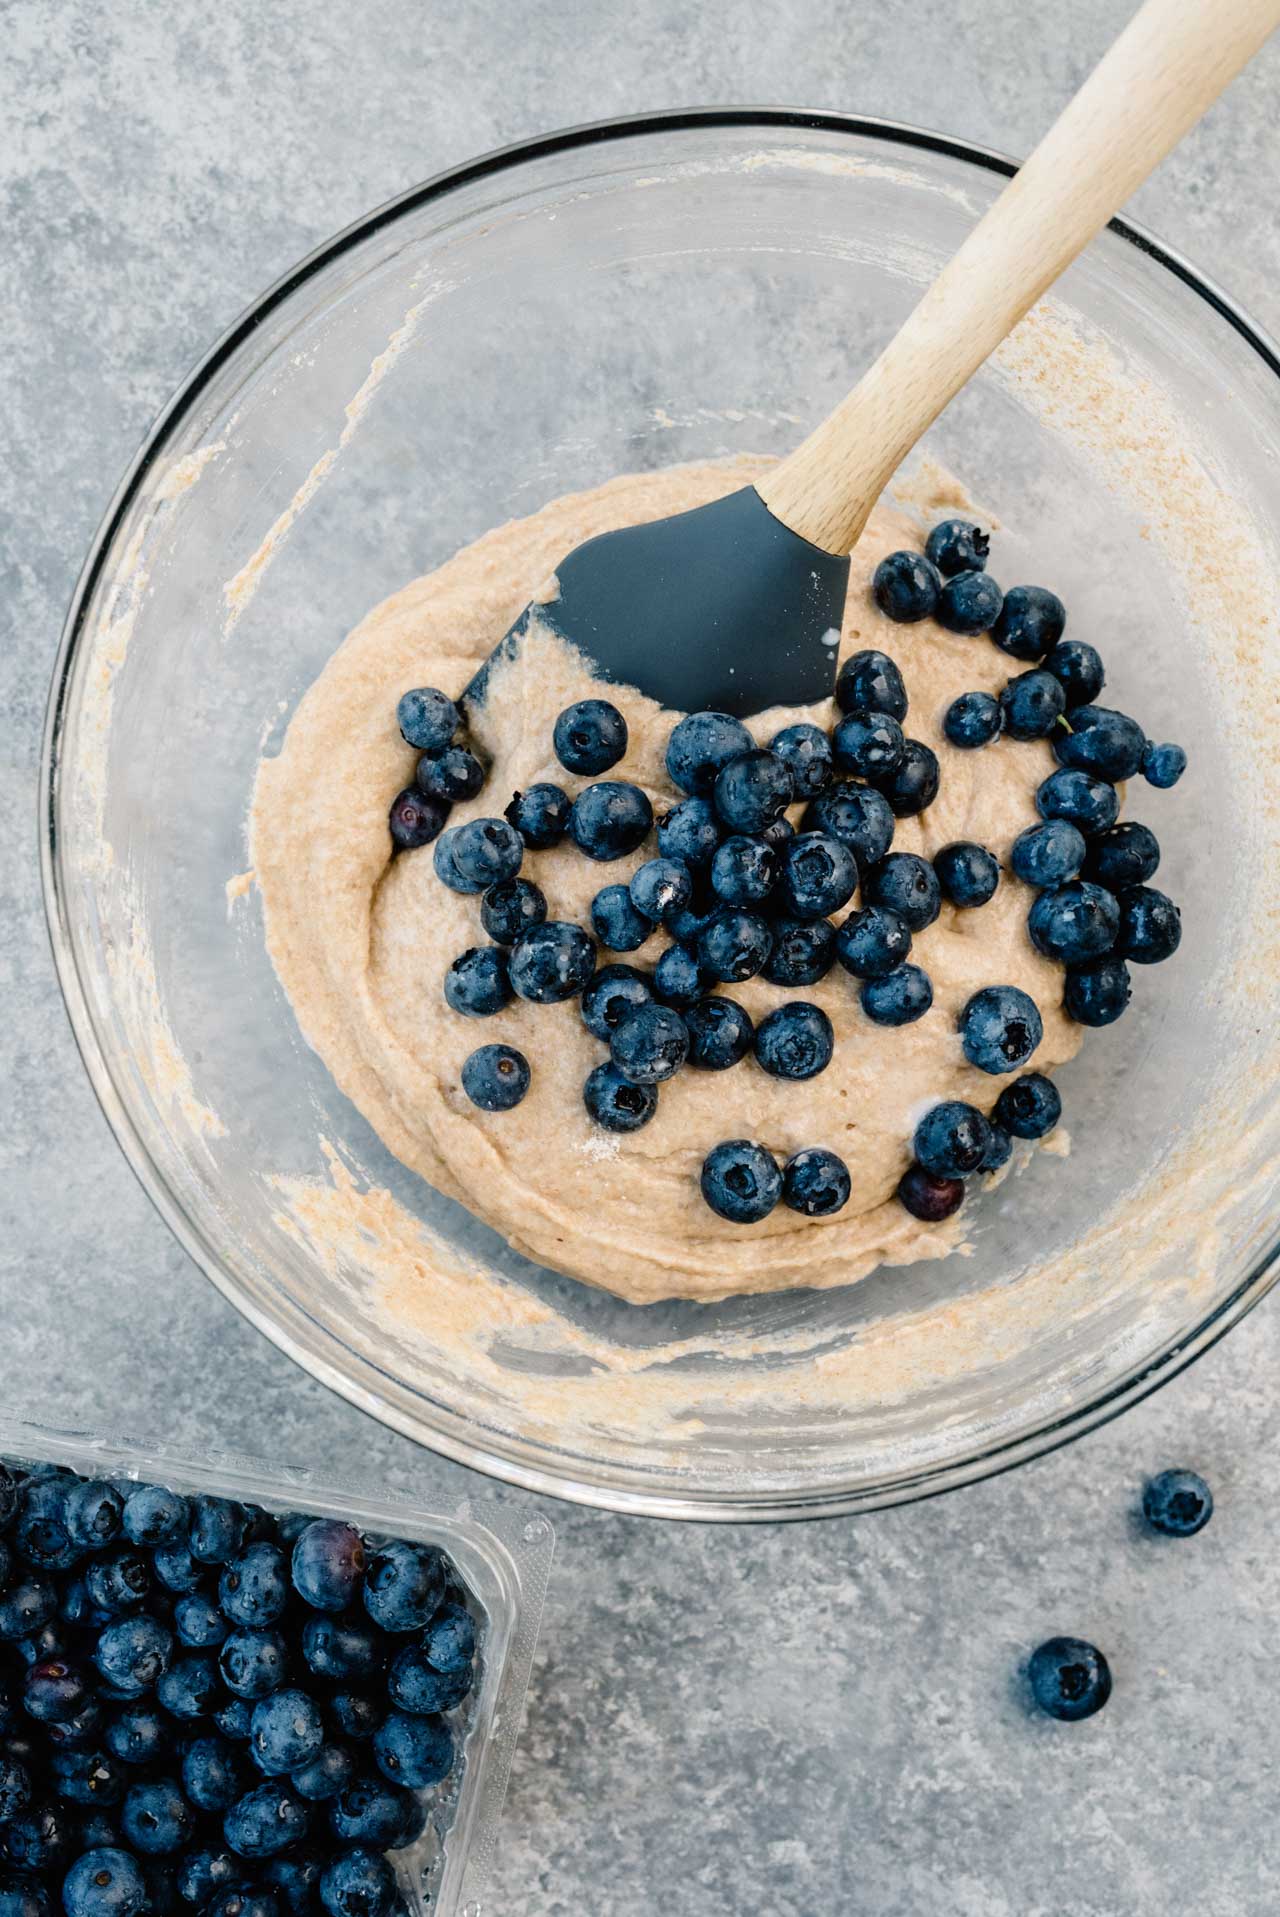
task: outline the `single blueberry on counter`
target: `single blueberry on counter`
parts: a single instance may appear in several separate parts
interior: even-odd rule
[[[986,848],[970,841],[955,841],[941,848],[931,861],[943,895],[953,905],[961,909],[974,909],[987,903],[994,895],[999,883],[1000,870],[998,862]]]
[[[527,848],[537,850],[549,849],[559,844],[568,830],[572,805],[570,796],[553,783],[539,782],[524,791],[517,791],[504,810],[504,818],[518,831]]]
[[[1132,963],[1151,964],[1163,962],[1177,952],[1181,939],[1180,909],[1163,893],[1146,885],[1126,888],[1119,896],[1119,925],[1114,946],[1116,955]]]
[[[839,672],[834,695],[837,708],[845,713],[858,709],[867,709],[888,714],[901,723],[908,711],[908,698],[900,669],[889,655],[877,649],[864,649],[850,656]]]
[[[741,909],[726,907],[715,914],[697,940],[697,962],[707,976],[721,982],[743,982],[759,973],[767,960],[772,946],[772,932],[763,918]]]
[[[896,970],[908,958],[912,944],[912,934],[907,922],[895,911],[883,905],[870,905],[850,914],[838,928],[835,941],[835,954],[842,966],[853,976],[865,980],[883,978]]]
[[[755,1029],[755,1055],[760,1066],[773,1077],[796,1081],[809,1080],[827,1068],[834,1052],[834,1031],[830,1020],[820,1007],[800,1001],[786,1004],[771,1011]]]
[[[553,733],[553,746],[560,763],[573,773],[592,777],[610,769],[625,755],[628,742],[628,728],[622,713],[610,702],[600,699],[588,699],[575,703],[561,712],[555,722]]]
[[[476,796],[485,784],[485,771],[479,759],[467,748],[457,745],[449,745],[442,749],[425,753],[419,760],[415,776],[417,785],[422,792],[451,804],[462,802]]]
[[[876,781],[891,774],[901,761],[905,750],[905,739],[900,723],[888,714],[867,709],[855,709],[844,716],[837,724],[832,735],[832,753],[836,767],[843,774],[857,778]]]
[[[707,797],[691,797],[682,800],[659,818],[657,826],[658,851],[665,857],[677,859],[694,870],[708,866],[721,839],[721,827],[712,802]]]
[[[407,744],[421,752],[444,748],[451,743],[461,724],[461,717],[455,702],[436,687],[408,689],[399,699],[396,711],[397,722],[402,736]]]
[[[899,623],[914,623],[932,615],[936,610],[942,582],[937,568],[921,554],[910,550],[900,550],[889,554],[877,564],[872,581],[872,595],[880,611],[888,618]]]
[[[1211,1489],[1202,1477],[1187,1469],[1169,1469],[1160,1473],[1145,1485],[1142,1501],[1143,1516],[1152,1528],[1170,1537],[1183,1538],[1195,1535],[1208,1523],[1213,1513],[1214,1503]]]
[[[616,1069],[633,1083],[656,1084],[673,1077],[685,1063],[689,1047],[688,1030],[678,1012],[665,1004],[649,1003],[629,1012],[614,1029],[610,1044],[611,1060]]]
[[[636,910],[628,885],[617,883],[601,888],[592,901],[591,908],[592,927],[599,942],[610,950],[626,952],[638,949],[653,933],[653,924]]]
[[[1000,695],[1004,734],[1021,742],[1046,738],[1056,727],[1065,710],[1065,694],[1059,681],[1046,671],[1035,669],[1016,676],[1007,683]]]
[[[1014,840],[1009,861],[1016,876],[1026,884],[1042,888],[1059,884],[1078,875],[1085,863],[1086,841],[1078,828],[1067,819],[1054,818],[1026,829]]]
[[[715,852],[710,869],[710,883],[717,897],[726,905],[749,906],[762,902],[772,891],[778,875],[779,860],[774,848],[759,838],[736,833],[724,840]]]
[[[684,1017],[689,1042],[688,1063],[698,1069],[716,1071],[728,1069],[742,1060],[752,1048],[754,1033],[751,1018],[737,1002],[725,997],[715,995],[701,998],[687,1008]]]
[[[771,927],[773,943],[762,974],[770,982],[792,988],[811,986],[827,975],[836,958],[836,928],[825,918],[804,920],[787,917],[773,919]]]
[[[1092,1027],[1101,1027],[1112,1023],[1122,1015],[1131,1000],[1131,985],[1128,967],[1122,959],[1109,955],[1079,964],[1068,966],[1064,983],[1064,1007],[1076,1022]]]
[[[801,824],[802,831],[820,831],[840,840],[853,852],[861,872],[884,858],[892,842],[895,829],[894,815],[886,798],[878,791],[846,780],[833,786],[806,809]]]
[[[499,945],[512,945],[526,932],[543,923],[547,919],[548,908],[546,898],[538,886],[528,879],[513,877],[494,884],[483,894],[480,910],[482,926],[489,938]]]
[[[652,980],[653,996],[666,1005],[680,1009],[686,1008],[703,995],[707,982],[695,952],[680,944],[672,944],[661,954],[655,966]]]
[[[611,964],[598,969],[582,993],[579,1010],[584,1024],[594,1037],[608,1043],[621,1020],[635,1010],[652,1002],[654,995],[649,980],[634,967],[623,964]]]
[[[750,834],[761,832],[780,817],[795,796],[791,770],[785,761],[766,749],[753,749],[730,761],[717,775],[713,791],[716,812],[724,825],[734,832]]]
[[[688,715],[680,720],[672,730],[665,754],[666,770],[674,785],[685,794],[704,796],[711,793],[719,773],[731,760],[752,750],[755,742],[741,720],[721,712],[705,711]]]
[[[827,733],[813,723],[797,722],[782,729],[771,739],[769,749],[788,766],[792,776],[794,795],[797,800],[814,798],[831,783],[833,772],[832,745]]]
[[[1114,785],[1083,770],[1061,767],[1048,776],[1039,786],[1036,796],[1037,809],[1045,819],[1063,818],[1075,825],[1087,837],[1107,831],[1115,823],[1119,808],[1119,795]]]
[[[1111,826],[1094,837],[1088,847],[1085,869],[1086,876],[1117,894],[1126,887],[1145,884],[1155,874],[1160,862],[1160,847],[1155,834],[1146,826],[1136,821],[1126,821]]]
[[[940,625],[956,633],[971,636],[992,630],[1000,616],[1003,600],[1000,586],[984,571],[969,570],[956,573],[945,581],[939,595],[935,616]]]
[[[743,1138],[724,1142],[714,1147],[704,1160],[700,1178],[702,1195],[711,1209],[731,1223],[757,1223],[773,1210],[782,1194],[783,1176],[773,1156],[762,1147]]]
[[[1007,985],[986,987],[971,997],[964,1009],[959,1022],[964,1054],[971,1064],[991,1074],[1002,1074],[1015,1071],[1031,1057],[1043,1038],[1042,1020],[1034,1001],[1019,988]]]
[[[1035,1140],[1048,1135],[1056,1126],[1061,1116],[1062,1104],[1058,1089],[1048,1077],[1040,1073],[1029,1073],[1020,1077],[1000,1092],[994,1111],[995,1120],[1011,1135],[1025,1140]]]
[[[1187,767],[1187,755],[1182,747],[1172,744],[1149,744],[1145,748],[1141,766],[1142,774],[1149,784],[1159,789],[1171,789],[1182,776]]]
[[[960,1179],[943,1177],[927,1171],[918,1164],[912,1164],[899,1181],[896,1194],[903,1207],[913,1216],[925,1223],[938,1223],[953,1215],[963,1203],[966,1188]]]
[[[510,1002],[512,994],[508,955],[502,948],[493,945],[470,948],[453,961],[446,972],[443,987],[445,1000],[452,1010],[468,1017],[490,1017]]]
[[[550,920],[523,936],[511,950],[507,961],[511,986],[522,999],[538,1003],[561,1002],[580,993],[592,976],[596,963],[596,947],[582,928],[570,922]]]
[[[693,885],[690,870],[683,862],[667,857],[659,857],[643,863],[632,877],[629,888],[632,902],[643,917],[654,923],[666,923],[674,913],[688,904],[692,895]]]
[[[866,874],[863,884],[864,904],[885,906],[900,917],[913,933],[922,931],[935,922],[941,912],[941,887],[933,866],[921,856],[911,853],[891,853]]]
[[[1065,964],[1075,964],[1108,952],[1115,944],[1120,925],[1120,907],[1114,895],[1090,880],[1072,880],[1039,893],[1028,915],[1028,927],[1033,945],[1044,955]]]
[[[847,1166],[837,1154],[824,1148],[810,1147],[793,1154],[783,1167],[783,1201],[788,1208],[808,1217],[826,1217],[835,1215],[848,1203],[852,1187]]]
[[[1062,685],[1068,710],[1092,703],[1103,689],[1105,674],[1101,657],[1094,647],[1082,641],[1064,640],[1053,646],[1043,660],[1043,665]]]
[[[990,1128],[985,1115],[964,1101],[950,1100],[935,1105],[919,1122],[914,1135],[913,1146],[916,1162],[927,1172],[944,1179],[965,1178],[981,1168],[990,1144]]]
[[[460,1074],[462,1087],[468,1098],[478,1109],[490,1112],[510,1111],[522,1101],[528,1090],[531,1076],[528,1061],[518,1049],[504,1044],[491,1044],[475,1049],[464,1062]]]
[[[975,523],[962,518],[951,518],[938,523],[932,528],[926,541],[925,554],[945,578],[959,573],[984,570],[990,547],[990,536]]]
[[[877,776],[876,785],[887,801],[895,818],[913,816],[927,809],[937,796],[940,783],[940,766],[936,755],[929,746],[915,739],[907,739],[902,758],[890,774]]]
[[[1062,601],[1048,589],[1035,586],[1014,586],[1005,595],[999,615],[992,628],[992,638],[1001,649],[1012,656],[1025,661],[1039,661],[1058,644],[1065,627],[1066,613]]]
[[[904,962],[885,975],[866,980],[861,986],[859,997],[864,1014],[875,1023],[889,1027],[897,1027],[916,1022],[928,1012],[933,1002],[933,989],[928,975],[918,966]]]
[[[583,1090],[584,1103],[590,1117],[604,1129],[614,1132],[631,1132],[639,1129],[650,1121],[657,1110],[658,1096],[656,1086],[638,1085],[628,1080],[609,1062],[596,1067],[587,1077]]]
[[[1140,726],[1126,715],[1093,704],[1076,710],[1071,717],[1070,730],[1056,727],[1051,740],[1055,754],[1062,765],[1088,772],[1114,783],[1132,778],[1139,772],[1147,742]]]
[[[820,831],[807,831],[792,837],[782,850],[777,896],[786,914],[795,919],[823,919],[842,909],[852,898],[858,883],[858,867],[854,854],[842,840]]]
[[[949,706],[944,719],[944,734],[952,745],[963,750],[977,749],[988,744],[998,736],[1004,723],[1000,702],[988,692],[975,690],[961,694]]]
[[[1040,1645],[1032,1655],[1028,1668],[1031,1693],[1038,1708],[1054,1718],[1065,1721],[1077,1721],[1093,1715],[1105,1705],[1111,1693],[1112,1679],[1108,1663],[1103,1653],[1087,1641],[1065,1636],[1051,1639]]]
[[[597,862],[613,861],[635,851],[643,842],[653,825],[652,806],[646,794],[633,784],[621,781],[600,781],[585,788],[574,801],[570,818],[570,832],[580,851]]]

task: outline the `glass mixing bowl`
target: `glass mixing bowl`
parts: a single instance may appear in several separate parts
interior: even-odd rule
[[[1073,1144],[975,1203],[968,1255],[879,1273],[849,1288],[639,1309],[535,1266],[395,1163],[301,1040],[265,953],[243,837],[254,768],[341,637],[377,600],[494,524],[621,471],[722,454],[786,451],[850,384],[1003,185],[1009,163],[965,145],[891,125],[796,111],[711,111],[583,128],[488,157],[415,190],[326,245],[260,300],[194,373],[159,423],[111,507],[79,585],[57,664],[48,724],[43,815],[48,908],[60,977],[90,1074],[128,1158],[186,1249],[244,1313],[311,1372],[381,1419],[459,1460],[532,1488],[623,1509],[702,1519],[795,1516],[871,1507],[954,1485],[1047,1449],[1149,1391],[1234,1322],[1275,1278],[1280,841],[1274,773],[1280,369],[1273,349],[1223,296],[1145,235],[1116,223],[949,410],[927,445],[1000,521],[1001,576],[1048,580],[1105,655],[1115,703],[1191,749],[1192,769],[1176,793],[1133,797],[1167,847],[1162,882],[1182,903],[1186,936],[1176,962],[1138,977],[1133,1009],[1061,1075]]]

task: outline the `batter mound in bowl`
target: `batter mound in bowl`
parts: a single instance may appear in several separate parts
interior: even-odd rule
[[[895,1197],[921,1113],[939,1099],[965,1100],[988,1112],[1006,1082],[966,1063],[956,1021],[972,995],[989,984],[1018,986],[1038,1004],[1045,1032],[1030,1066],[1046,1073],[1075,1054],[1083,1034],[1061,1009],[1063,969],[1034,950],[1026,926],[1034,894],[1007,870],[1011,841],[1038,818],[1033,795],[1056,763],[1047,743],[1001,739],[985,750],[957,751],[943,738],[942,715],[963,691],[999,691],[1018,666],[986,639],[960,636],[934,623],[892,624],[875,609],[868,582],[885,553],[921,542],[917,524],[882,504],[856,549],[840,654],[880,646],[898,662],[910,697],[906,731],[938,753],[941,791],[924,813],[898,820],[892,849],[931,856],[952,840],[977,840],[1003,865],[996,895],[977,911],[951,907],[916,937],[912,955],[933,981],[934,1005],[918,1022],[893,1029],[871,1023],[860,1007],[857,982],[838,966],[800,994],[760,978],[724,987],[756,1020],[800,995],[831,1018],[836,1046],[829,1068],[803,1084],[771,1078],[751,1057],[724,1073],[686,1069],[662,1087],[657,1114],[641,1131],[617,1136],[595,1126],[583,1105],[582,1082],[607,1053],[583,1025],[577,1000],[548,1005],[516,1000],[488,1019],[467,1018],[446,1006],[441,984],[452,960],[483,940],[477,900],[446,889],[435,873],[431,846],[393,856],[386,818],[391,799],[412,781],[417,757],[396,729],[396,701],[408,687],[433,684],[456,696],[568,550],[602,531],[694,507],[750,481],[763,463],[738,461],[621,478],[497,529],[376,607],[344,642],[298,707],[279,755],[261,764],[252,811],[252,850],[271,957],[305,1037],[390,1149],[432,1185],[460,1200],[530,1258],[637,1303],[850,1283],[881,1264],[904,1264],[953,1249],[964,1232],[959,1216],[935,1226],[913,1219]],[[565,773],[551,746],[555,718],[571,702],[602,693],[575,654],[544,630],[495,675],[473,738],[491,771],[483,792],[453,810],[450,825],[502,813],[514,793],[546,780],[574,793],[591,781]],[[815,1220],[781,1206],[751,1227],[723,1221],[702,1200],[698,1176],[708,1150],[729,1137],[752,1138],[783,1160],[806,1146],[826,1146],[848,1163],[853,1197],[838,1215]],[[652,838],[631,857],[600,865],[571,843],[527,855],[523,871],[546,893],[551,918],[590,924],[590,902],[601,886],[624,880],[657,849]],[[642,786],[659,815],[679,798],[663,767],[674,716],[627,689],[608,689],[630,728],[627,755],[607,776]],[[462,1091],[461,1066],[479,1044],[514,1045],[532,1066],[530,1091],[512,1111],[479,1111]],[[832,705],[768,713],[747,722],[759,745],[796,718],[833,724]],[[667,941],[658,933],[628,961],[649,968]]]

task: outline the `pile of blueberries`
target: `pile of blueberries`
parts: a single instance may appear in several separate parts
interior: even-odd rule
[[[396,711],[402,735],[421,754],[414,784],[394,799],[389,822],[397,848],[435,844],[435,873],[451,890],[477,896],[488,942],[462,952],[445,975],[446,1002],[464,1016],[491,1016],[517,996],[540,1004],[579,997],[584,1024],[610,1051],[584,1082],[585,1107],[605,1130],[634,1132],[655,1116],[659,1086],[683,1068],[727,1070],[750,1054],[775,1078],[803,1081],[827,1068],[833,1053],[833,1026],[819,1005],[796,999],[754,1024],[740,1003],[715,988],[760,976],[787,988],[811,987],[838,964],[856,980],[864,1015],[883,1026],[907,1026],[930,1010],[933,985],[911,955],[913,937],[938,919],[944,899],[966,911],[987,903],[1001,878],[990,850],[967,840],[944,846],[933,860],[891,849],[897,818],[924,812],[939,792],[938,756],[902,728],[909,706],[901,671],[882,650],[854,654],[838,674],[835,725],[788,724],[762,749],[738,718],[707,711],[681,718],[668,739],[665,770],[682,798],[656,821],[657,852],[626,883],[605,884],[591,903],[591,927],[549,919],[545,895],[521,870],[526,855],[569,840],[601,864],[634,854],[656,829],[650,798],[632,782],[603,778],[627,752],[627,721],[610,701],[588,698],[558,715],[552,744],[565,771],[593,781],[574,794],[547,782],[515,794],[502,815],[447,827],[450,805],[481,791],[486,769],[459,737],[463,719],[452,699],[432,687],[405,692]],[[1134,721],[1096,705],[1103,665],[1091,645],[1062,639],[1066,612],[1054,593],[1033,586],[1001,590],[985,571],[988,537],[968,521],[948,520],[931,532],[925,553],[893,552],[877,566],[872,591],[881,610],[900,623],[932,616],[951,631],[989,635],[1008,655],[1037,665],[1011,679],[998,699],[979,691],[960,696],[943,726],[953,746],[974,750],[998,737],[1051,738],[1060,766],[1038,789],[1041,822],[1018,837],[1010,860],[1015,874],[1039,891],[1028,920],[1033,944],[1066,967],[1065,1006],[1078,1021],[1099,1026],[1117,1018],[1129,1000],[1129,964],[1169,957],[1181,936],[1176,906],[1147,884],[1160,857],[1154,835],[1142,824],[1118,824],[1117,782],[1141,770],[1154,785],[1172,785],[1186,764],[1180,748],[1150,745]],[[1061,1110],[1050,1081],[1032,1072],[1004,1090],[991,1117],[953,1100],[924,1120],[898,1197],[915,1217],[939,1222],[962,1203],[965,1177],[1005,1164],[1014,1138],[1043,1138]],[[758,1222],[780,1201],[808,1216],[832,1216],[850,1198],[849,1171],[835,1153],[815,1145],[780,1165],[763,1146],[735,1138],[708,1153],[700,1182],[708,1205],[733,1222]],[[1039,1009],[1018,987],[996,984],[974,994],[959,1019],[965,1057],[992,1075],[1016,1072],[1043,1036]],[[530,1086],[530,1062],[514,1047],[495,1043],[473,1051],[461,1071],[465,1093],[487,1112],[514,1108]],[[597,951],[634,952],[661,927],[670,940],[650,972],[622,962],[597,968]],[[786,814],[798,803],[806,807],[797,830]]]
[[[155,1484],[84,1479],[58,1466],[0,1466],[0,1917],[148,1917],[185,1910],[217,1917],[396,1917],[410,1908],[386,1854],[413,1844],[426,1828],[428,1792],[453,1770],[455,1739],[447,1717],[472,1689],[476,1630],[455,1570],[438,1548],[410,1541],[370,1539],[341,1521],[280,1515],[205,1494],[188,1498]]]

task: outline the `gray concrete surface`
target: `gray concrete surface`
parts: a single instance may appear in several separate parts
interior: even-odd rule
[[[331,230],[444,164],[557,123],[687,102],[783,100],[902,117],[1024,152],[1129,10],[1108,0],[737,0],[698,9],[667,0],[452,0],[107,1],[7,0],[0,8],[0,162],[5,330],[0,472],[4,636],[0,654],[0,1034],[5,1092],[0,1102],[0,1399],[39,1397],[52,1417],[168,1432],[176,1443],[267,1450],[341,1473],[355,1462],[429,1498],[516,1498],[381,1431],[304,1377],[234,1314],[181,1254],[129,1175],[83,1079],[51,971],[38,896],[33,811],[40,720],[60,619],[85,545],[148,420],[205,345],[259,288]],[[492,1909],[525,1917],[756,1917],[1251,1917],[1280,1909],[1276,1484],[1280,1318],[1272,1304],[1154,1401],[1064,1453],[946,1500],[857,1521],[788,1528],[661,1528],[553,1505],[559,1551],[526,1733],[511,1792]],[[1265,55],[1135,203],[1134,210],[1280,330],[1279,45]],[[1009,1677],[1023,1649],[1058,1628],[1094,1635],[1113,1655],[1118,1688],[1104,1717],[1074,1730],[1026,1719]],[[1189,1547],[1161,1547],[1136,1535],[1128,1516],[1143,1473],[1173,1461],[1202,1468],[1220,1498],[1212,1529]]]

